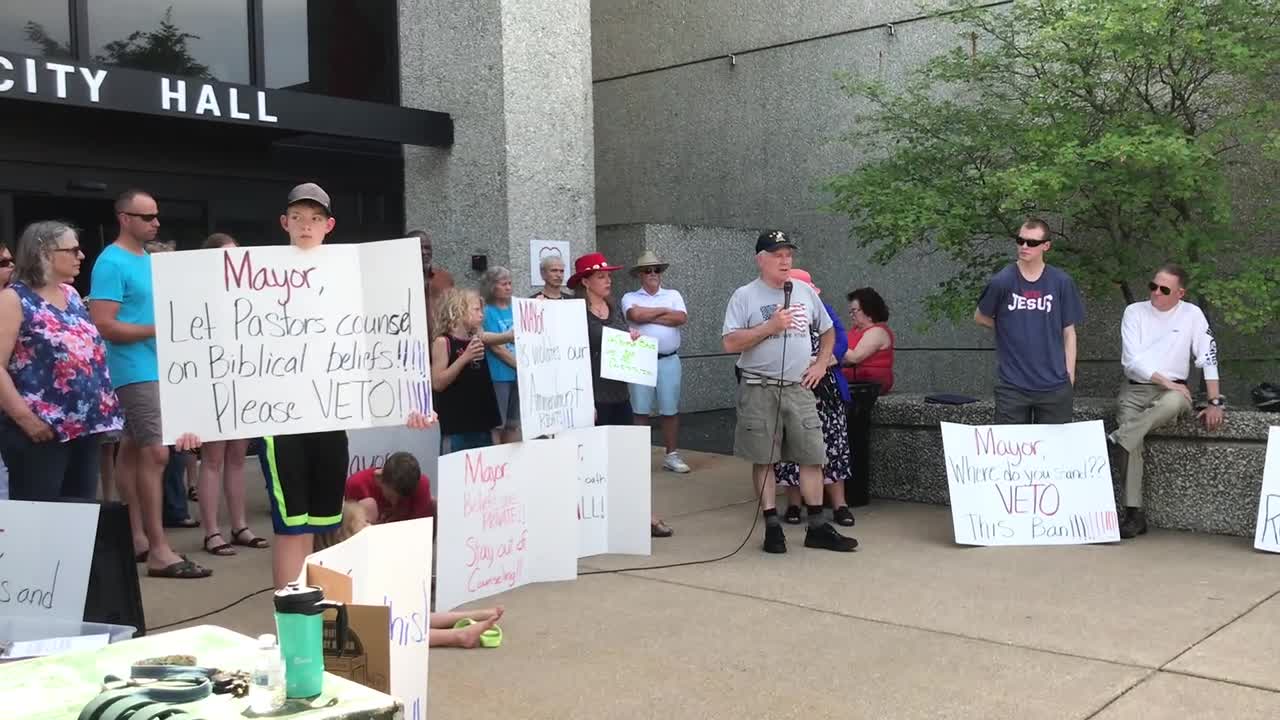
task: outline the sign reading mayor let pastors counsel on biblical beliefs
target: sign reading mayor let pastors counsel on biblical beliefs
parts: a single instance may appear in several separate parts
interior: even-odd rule
[[[950,499],[956,543],[973,545],[1039,545],[1078,544],[1119,541],[1118,524],[1103,425],[1100,420],[1062,425],[1025,425],[971,426],[941,422]]]
[[[353,245],[326,245],[306,251],[292,246],[217,249],[158,254],[152,260],[160,391],[164,442],[171,445],[183,433],[194,433],[205,441],[404,424],[411,412],[429,413],[431,405],[426,313],[420,250],[416,239],[403,239]]]

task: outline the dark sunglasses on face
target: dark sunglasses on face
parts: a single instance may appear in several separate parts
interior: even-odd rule
[[[139,219],[146,223],[153,222],[159,218],[159,213],[142,213],[124,212],[125,215]]]
[[[1148,282],[1149,291],[1154,292],[1158,289],[1162,294],[1168,296],[1173,292],[1173,289],[1169,287],[1160,285],[1154,282]]]
[[[1014,241],[1020,246],[1025,246],[1033,248],[1037,247],[1049,241],[1042,239],[1038,240],[1019,237]]]
[[[661,275],[663,271],[661,268],[653,267],[647,267],[640,270],[641,274],[656,274]]]
[[[14,260],[10,258],[0,259],[0,268],[8,268],[14,266]]]

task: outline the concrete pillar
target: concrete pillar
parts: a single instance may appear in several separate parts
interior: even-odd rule
[[[410,228],[424,227],[436,238],[436,262],[470,285],[477,276],[469,270],[471,255],[487,254],[490,266],[503,265],[512,269],[517,295],[530,293],[529,244],[534,240],[570,241],[574,257],[595,247],[594,155],[589,0],[400,0],[401,104],[451,113],[455,123],[455,145],[448,149],[405,147],[406,220]]]

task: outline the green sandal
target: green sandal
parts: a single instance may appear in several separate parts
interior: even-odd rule
[[[480,637],[480,643],[481,647],[490,649],[500,647],[503,641],[503,632],[499,625],[494,624],[490,629],[483,632]],[[454,625],[454,629],[462,629],[476,623],[475,619],[467,618],[463,618]]]

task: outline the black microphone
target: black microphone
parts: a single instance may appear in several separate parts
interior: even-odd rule
[[[786,280],[783,285],[784,295],[784,308],[789,307],[793,288],[793,284],[791,280]]]

